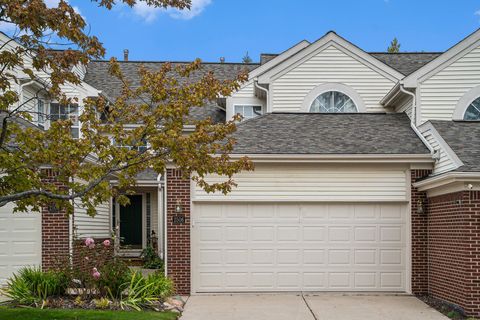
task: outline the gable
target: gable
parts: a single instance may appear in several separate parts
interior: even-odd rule
[[[319,85],[327,83],[338,83],[347,86],[356,91],[362,100],[367,112],[384,112],[384,108],[379,102],[395,84],[396,79],[378,70],[368,63],[354,55],[340,45],[331,42],[326,46],[317,51],[306,59],[287,69],[271,77],[270,92],[273,112],[302,112],[302,104],[310,91]]]
[[[419,82],[420,100],[420,104],[421,108],[420,113],[422,122],[429,120],[452,120],[454,114],[457,108],[464,108],[464,105],[460,106],[459,103],[466,93],[472,89],[480,85],[480,44],[461,56],[457,57],[457,59]],[[460,110],[460,119],[462,119],[464,110]]]

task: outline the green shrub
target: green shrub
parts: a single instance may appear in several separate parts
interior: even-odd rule
[[[159,299],[153,295],[153,290],[151,289],[154,283],[147,283],[146,279],[142,276],[141,272],[133,271],[129,282],[126,288],[125,292],[122,292],[120,303],[121,309],[133,309],[139,311],[144,307],[150,305]]]
[[[146,284],[152,284],[151,290],[153,295],[163,301],[174,293],[174,285],[172,280],[164,276],[165,275],[161,272],[158,271],[149,275],[146,280]]]
[[[143,267],[147,269],[158,269],[163,270],[164,266],[164,262],[158,255],[154,249],[151,245],[148,245],[142,252],[141,256],[144,261],[144,263]]]
[[[66,294],[65,293],[70,281],[69,277],[64,272],[56,271],[48,271],[44,272],[38,267],[27,267],[20,270],[20,271],[7,281],[7,285],[3,292],[4,294],[15,302],[22,305],[31,305],[45,302],[48,297]]]
[[[111,302],[106,298],[102,298],[98,299],[94,299],[93,301],[97,309],[107,309],[109,306]]]
[[[108,262],[100,268],[100,273],[101,275],[98,281],[98,287],[102,296],[109,294],[112,299],[116,299],[120,298],[122,291],[124,290],[130,279],[130,270],[126,264],[118,258],[114,258],[114,259]]]

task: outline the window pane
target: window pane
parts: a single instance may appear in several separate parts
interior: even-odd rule
[[[73,138],[77,138],[78,140],[79,136],[79,128],[73,128],[72,126],[71,131],[71,133]]]
[[[50,119],[53,121],[55,121],[59,119],[59,115],[60,111],[59,108],[59,104],[53,103],[51,104],[50,105]]]
[[[37,114],[38,124],[43,126],[45,121],[45,108],[44,101],[39,99],[37,101]]]
[[[467,109],[464,116],[464,120],[480,120],[480,98],[477,98],[477,99],[473,101]]]
[[[234,113],[236,114],[240,114],[243,115],[243,106],[237,105],[236,104],[235,109]]]
[[[310,112],[331,113],[357,112],[356,106],[352,99],[346,95],[340,92],[336,91],[329,91],[321,94],[313,101],[310,107]]]
[[[235,104],[234,109],[235,114],[241,114],[244,120],[253,118],[258,116],[262,114],[262,108],[261,106],[249,105],[236,105]]]
[[[253,117],[253,107],[251,106],[244,106],[244,117],[248,119]]]

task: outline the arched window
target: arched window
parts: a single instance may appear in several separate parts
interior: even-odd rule
[[[480,120],[480,97],[478,97],[470,103],[470,104],[467,108],[464,114],[463,120]]]
[[[341,92],[337,91],[328,91],[319,95],[312,103],[310,107],[310,112],[324,113],[343,113],[358,112],[357,108],[353,100],[347,95]]]
[[[301,108],[302,112],[323,113],[346,113],[367,112],[363,101],[359,94],[351,87],[341,83],[323,83],[311,89],[305,97]]]

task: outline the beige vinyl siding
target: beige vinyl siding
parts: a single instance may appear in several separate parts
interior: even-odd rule
[[[193,201],[324,201],[404,201],[407,197],[406,170],[398,167],[367,166],[329,165],[304,164],[290,165],[256,164],[255,171],[251,172],[243,172],[235,176],[234,180],[239,185],[226,196],[220,193],[208,194],[198,186],[194,188]],[[217,176],[208,177],[209,182],[225,181]]]
[[[412,109],[413,103],[412,105],[413,100],[414,99],[409,97],[400,102],[397,108],[396,107],[396,112],[402,113],[402,112],[406,113],[409,117],[411,120],[412,116]]]
[[[394,83],[358,60],[355,59],[332,45],[326,48],[309,59],[274,80],[270,91],[272,96],[272,110],[275,112],[297,112],[301,111],[302,104],[306,95],[315,87],[324,83],[341,83],[351,87],[359,94],[363,101],[368,112],[384,112],[384,108],[379,102],[389,91],[393,87]]]
[[[424,81],[420,84],[421,100],[421,121],[424,122],[428,120],[451,120],[455,109],[458,102],[466,92],[480,84],[480,47],[478,47]]]
[[[440,145],[435,133],[429,128],[424,131],[422,131],[422,135],[426,138],[427,141],[435,151],[440,152],[440,156],[439,160],[435,162],[434,167],[434,174],[436,174],[452,170],[458,168],[454,161],[445,151]]]
[[[37,98],[35,97],[38,90],[39,89],[32,88],[26,85],[23,89],[23,102],[21,100],[20,103],[23,103],[22,109],[23,110],[28,112],[32,115],[33,121],[37,120],[36,114],[37,110]]]
[[[75,233],[76,237],[81,238],[89,237],[100,238],[106,238],[111,236],[110,215],[110,203],[105,203],[96,207],[97,214],[93,217],[89,216],[86,212],[86,210],[78,201],[74,209],[74,223]]]
[[[254,96],[254,86],[253,82],[248,82],[250,83],[247,83],[241,88],[237,91],[233,93],[232,93],[231,97],[236,98],[253,98]]]

